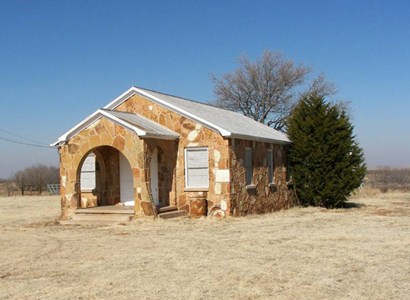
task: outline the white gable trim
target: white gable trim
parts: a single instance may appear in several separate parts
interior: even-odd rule
[[[110,103],[103,107],[103,109],[112,109],[118,106],[134,95],[136,93],[135,89],[136,89],[135,87],[131,87],[131,88],[110,102]]]
[[[181,108],[171,104],[140,89],[135,87],[133,87],[119,97],[114,100],[106,106],[105,105],[104,109],[114,109],[117,107],[129,98],[135,94],[141,95],[153,101],[174,111],[179,113],[212,129],[218,132],[225,137],[229,137],[232,133],[216,125],[193,114]]]
[[[98,119],[99,110],[98,110],[92,114],[82,121],[58,138],[58,139],[55,143],[51,144],[50,145],[54,147],[59,145],[59,144],[64,142],[68,140],[69,136],[73,136],[74,135],[86,127],[91,124],[96,120]]]
[[[66,133],[60,137],[58,139],[55,143],[51,144],[51,146],[57,146],[60,144],[65,142],[77,134],[81,131],[94,123],[103,117],[105,117],[110,120],[134,132],[139,136],[145,137],[148,134],[144,131],[114,116],[103,110],[99,109],[94,113],[81,122]]]

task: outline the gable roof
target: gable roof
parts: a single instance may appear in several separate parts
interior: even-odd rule
[[[193,120],[228,138],[235,138],[273,143],[284,144],[291,143],[287,135],[252,119],[238,113],[203,103],[138,87],[132,87],[108,104],[102,109],[96,112],[60,137],[54,145],[62,144],[85,127],[89,125],[89,119],[93,117],[97,112],[110,112],[111,115],[123,121],[131,121],[121,113],[113,110],[135,94],[145,97],[157,104],[184,116],[189,119]],[[124,113],[129,115],[137,115],[130,113]],[[152,123],[156,123],[147,119]],[[142,116],[137,116],[143,118]]]
[[[99,109],[83,121],[60,137],[52,146],[57,146],[75,136],[77,133],[91,125],[100,119],[104,117],[136,133],[141,138],[179,139],[179,134],[157,123],[137,114],[116,111],[104,109]]]

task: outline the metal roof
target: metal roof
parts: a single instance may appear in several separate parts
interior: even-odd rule
[[[159,124],[140,115],[133,113],[117,111],[114,110],[100,109],[110,115],[115,117],[136,127],[140,129],[146,133],[138,136],[147,137],[168,138],[175,139],[179,138],[179,134]]]
[[[223,136],[235,138],[240,138],[250,140],[263,141],[277,143],[291,143],[287,135],[241,114],[214,106],[209,104],[202,103],[187,99],[142,88],[136,87],[136,91],[144,92],[147,96],[151,95],[154,98],[160,99],[176,107],[182,108],[182,110],[188,112],[188,113],[208,122],[226,131],[227,132],[220,132]],[[180,109],[179,113],[183,113]]]
[[[136,94],[140,95],[164,107],[188,118],[205,126],[227,138],[235,138],[281,144],[288,144],[290,141],[287,135],[241,114],[203,103],[147,89],[136,87],[132,87],[112,101],[102,109],[98,110],[58,138],[58,140],[52,145],[55,146],[65,142],[87,126],[104,116],[135,132],[141,137],[148,137],[170,139],[175,139],[179,137],[177,133],[153,121],[134,113],[129,113],[116,111],[115,108],[131,97]]]

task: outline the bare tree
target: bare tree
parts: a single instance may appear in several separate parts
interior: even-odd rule
[[[40,164],[27,168],[25,171],[27,175],[29,183],[32,187],[34,187],[36,191],[40,194],[42,193],[44,188],[48,182],[49,172],[49,167],[46,166],[41,164]]]
[[[46,183],[49,184],[58,184],[60,181],[60,177],[59,168],[53,166],[49,166],[51,167],[48,167],[46,178]]]
[[[326,80],[325,75],[322,73],[313,80],[310,84],[309,88],[300,95],[300,98],[303,98],[312,95],[323,98],[328,98],[330,101],[330,103],[349,116],[349,118],[352,118],[351,106],[351,102],[347,100],[338,99],[334,97],[337,92],[335,85]]]
[[[310,84],[307,90],[301,93],[300,98],[306,97],[310,95],[314,95],[318,97],[326,98],[327,97],[331,97],[335,95],[337,91],[335,85],[327,81],[324,74],[322,73],[315,78],[313,80]]]
[[[22,171],[19,171],[15,174],[13,179],[15,183],[21,192],[21,195],[24,195],[25,190],[28,183],[28,180],[26,172],[24,170],[20,170]]]
[[[28,187],[32,188],[34,187],[38,194],[42,193],[47,184],[54,184],[59,182],[59,169],[55,167],[51,166],[50,167],[40,164],[34,165],[23,170],[17,172],[14,176],[14,180],[16,184],[19,188],[23,196],[27,188]]]
[[[281,54],[265,51],[261,59],[251,62],[245,55],[239,59],[239,68],[232,73],[228,73],[219,78],[213,76],[212,79],[215,85],[214,89],[214,93],[217,99],[216,104],[220,107],[239,112],[257,121],[265,124],[279,130],[283,130],[285,126],[285,122],[295,106],[302,97],[314,93],[323,96],[333,95],[336,92],[334,86],[326,81],[323,73],[314,79],[306,91],[300,92],[306,79],[306,76],[310,73],[310,69],[302,64],[296,65],[290,60],[285,60]]]

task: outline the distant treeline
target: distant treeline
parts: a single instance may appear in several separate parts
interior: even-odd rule
[[[406,191],[410,191],[410,168],[399,168],[382,167],[372,170],[368,170],[365,180],[365,184],[371,187],[380,189],[382,192],[386,192],[390,190]]]
[[[0,180],[0,184],[2,182],[2,186],[5,187],[6,191],[9,196],[17,190],[23,195],[27,192],[41,194],[46,188],[47,184],[59,184],[59,168],[52,166],[46,166],[41,164],[37,164],[19,171],[14,174],[10,179],[6,180],[4,179]]]

